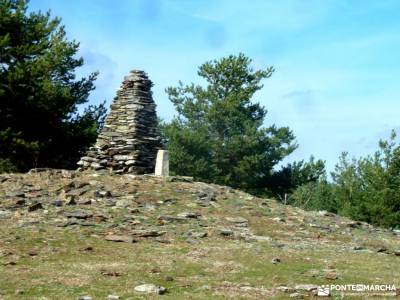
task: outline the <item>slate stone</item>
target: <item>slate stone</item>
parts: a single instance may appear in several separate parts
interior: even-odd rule
[[[134,289],[136,292],[148,294],[163,294],[167,291],[165,287],[159,286],[152,284],[141,284],[143,285],[136,286]]]
[[[32,204],[28,207],[28,211],[31,212],[41,209],[43,209],[43,207],[41,203],[39,202]]]
[[[57,199],[53,201],[50,203],[54,206],[59,207],[63,206],[64,203],[65,202],[59,199]]]
[[[202,215],[198,212],[183,212],[176,215],[180,218],[189,218],[196,219],[200,217]]]
[[[226,228],[223,228],[219,229],[219,234],[223,236],[233,236],[234,234],[233,230]]]
[[[143,237],[155,237],[160,236],[166,233],[163,231],[154,230],[150,229],[140,229],[138,230],[134,230],[131,232],[134,236]]]
[[[6,197],[25,197],[25,192],[22,190],[12,190],[14,191],[10,191],[6,193]]]
[[[105,235],[105,240],[115,242],[133,243],[137,241],[131,236],[127,235],[107,235],[106,237]]]
[[[94,215],[88,212],[82,211],[73,211],[71,212],[65,212],[64,215],[68,218],[85,219],[90,218]]]

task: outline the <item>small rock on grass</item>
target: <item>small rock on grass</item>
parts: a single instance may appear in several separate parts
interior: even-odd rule
[[[94,299],[90,296],[86,295],[84,296],[82,296],[78,297],[78,300],[90,300]]]
[[[149,229],[137,229],[139,230],[134,230],[133,229],[132,234],[139,237],[155,237],[160,236],[166,233],[164,231],[160,231]]]
[[[196,232],[190,231],[186,234],[188,237],[197,238],[204,238],[208,236],[208,233],[206,232]]]
[[[107,300],[116,300],[120,299],[118,295],[108,295],[107,298]]]
[[[300,285],[296,285],[295,288],[297,290],[301,290],[308,291],[317,290],[318,288],[318,286],[317,285],[309,284],[302,284]]]
[[[132,236],[124,235],[107,235],[106,237],[105,235],[105,240],[115,242],[135,243],[136,241]]]
[[[276,264],[281,262],[281,259],[277,257],[273,257],[275,258],[272,258],[271,263]]]
[[[166,292],[166,288],[161,286],[157,286],[153,284],[143,284],[138,286],[137,286],[133,289],[137,292],[149,294],[163,294]]]
[[[245,227],[248,225],[249,221],[247,219],[240,217],[226,217],[225,219],[230,223],[232,223],[236,225],[236,226],[240,226]]]
[[[43,209],[43,207],[41,203],[40,202],[36,202],[38,203],[35,203],[31,205],[28,207],[28,211],[31,212],[35,211],[39,209]]]
[[[78,211],[66,212],[63,214],[68,218],[84,219],[91,218],[93,216],[92,213],[86,212],[87,211],[76,210]]]
[[[183,213],[179,213],[177,216],[181,218],[191,218],[196,219],[200,217],[202,215],[198,212],[181,212]]]
[[[338,277],[337,273],[334,271],[330,271],[332,272],[328,272],[325,274],[325,278],[331,280],[336,280]]]
[[[303,295],[299,293],[295,292],[296,293],[292,293],[288,296],[291,298],[293,298],[302,299],[303,297]]]
[[[231,229],[225,228],[220,228],[219,230],[219,234],[223,236],[233,236],[234,234],[234,233]]]

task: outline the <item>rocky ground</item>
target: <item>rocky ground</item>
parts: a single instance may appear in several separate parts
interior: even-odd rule
[[[24,174],[0,175],[0,299],[228,299],[286,299],[315,297],[317,284],[393,284],[400,288],[400,232],[377,228],[325,212],[306,212],[294,207],[285,206],[273,200],[257,198],[243,192],[226,187],[196,182],[184,177],[157,178],[152,176],[112,175],[93,172],[80,173],[62,170],[37,170]],[[340,298],[339,294],[333,293],[332,298]]]

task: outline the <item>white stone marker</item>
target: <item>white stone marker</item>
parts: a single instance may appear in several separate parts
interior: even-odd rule
[[[169,152],[166,150],[158,150],[156,161],[155,171],[155,175],[158,176],[162,176],[164,177],[169,176]]]

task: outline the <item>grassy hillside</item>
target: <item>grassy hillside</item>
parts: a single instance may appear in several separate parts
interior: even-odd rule
[[[181,177],[157,178],[150,176],[114,175],[53,170],[39,170],[28,174],[0,175],[0,299],[131,299],[263,299],[267,298],[282,299],[315,297],[315,285],[328,284],[394,284],[400,288],[400,233],[374,227],[324,212],[308,212],[292,207],[282,205],[273,200],[257,198],[231,188],[197,182]],[[164,295],[147,294],[134,290],[142,284],[153,284],[166,288]],[[333,298],[341,297],[334,293]]]

